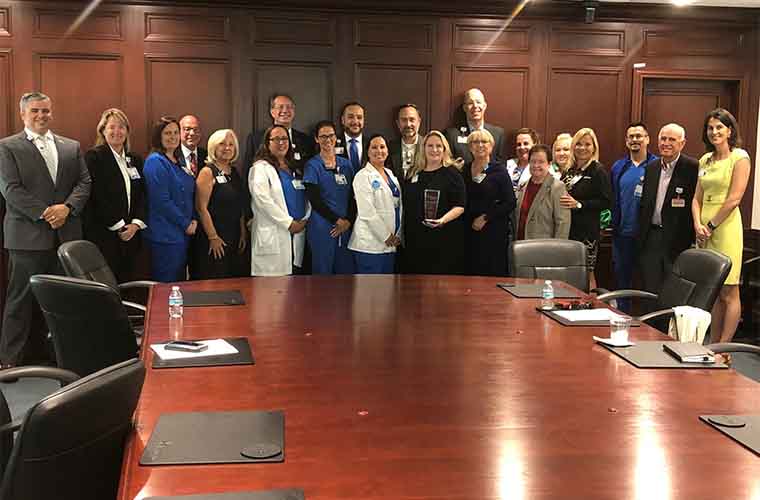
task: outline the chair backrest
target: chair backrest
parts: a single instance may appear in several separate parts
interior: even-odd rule
[[[30,280],[32,290],[42,310],[53,339],[58,367],[71,371],[81,376],[85,376],[109,366],[135,357],[138,349],[135,335],[119,294],[111,287],[101,283],[81,279],[50,275],[34,275]]]
[[[118,291],[118,283],[115,276],[110,268],[101,252],[95,244],[86,240],[76,240],[63,243],[59,246],[57,251],[59,260],[67,276],[97,282],[104,283],[112,287]]]
[[[589,292],[589,275],[587,263],[587,247],[582,243],[577,241],[560,239],[534,239],[515,241],[510,246],[510,252],[509,259],[512,277],[557,280],[563,281],[585,292]]]
[[[730,258],[713,250],[701,249],[687,249],[679,255],[674,263],[671,273],[667,277],[659,294],[657,309],[664,309],[678,306],[687,305],[710,311],[731,269],[732,264]]]
[[[4,474],[0,495],[1,500],[99,500],[116,498],[126,436],[132,427],[132,418],[138,402],[145,375],[145,368],[142,360],[132,359],[104,369],[70,384],[43,399],[31,408],[24,419]]]

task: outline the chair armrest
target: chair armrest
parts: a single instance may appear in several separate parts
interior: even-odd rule
[[[9,432],[15,432],[21,428],[24,419],[17,419],[0,426],[0,436],[4,435]]]
[[[760,347],[754,345],[739,343],[728,342],[730,343],[717,343],[704,346],[715,353],[720,353],[743,352],[752,353],[760,355]]]
[[[652,319],[667,316],[673,315],[675,312],[673,308],[668,308],[670,309],[665,309],[652,312],[641,316],[637,318],[640,322],[646,322]]]
[[[140,280],[138,281],[132,281],[118,284],[119,290],[124,290],[138,288],[150,288],[155,285],[159,284],[159,282],[147,280]]]
[[[595,288],[591,290],[590,289],[589,293],[600,295],[606,294],[611,292],[610,290],[603,288]]]
[[[0,370],[0,382],[21,378],[27,378],[32,377],[53,379],[63,383],[63,385],[76,381],[80,378],[77,374],[68,370],[53,367],[41,366],[23,366]]]
[[[746,266],[754,263],[760,261],[760,255],[758,255],[747,260],[742,263],[742,266]]]
[[[597,296],[597,300],[605,301],[622,298],[640,298],[656,300],[658,297],[658,295],[649,292],[637,290],[618,290],[602,294]]]
[[[133,308],[142,311],[143,313],[147,311],[147,307],[143,305],[128,301],[121,301],[124,306]]]

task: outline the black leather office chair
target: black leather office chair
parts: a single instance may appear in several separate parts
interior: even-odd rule
[[[701,249],[688,249],[681,253],[674,263],[671,274],[667,277],[659,294],[636,290],[619,290],[599,295],[598,299],[607,302],[615,299],[636,297],[656,301],[656,311],[644,315],[638,318],[641,321],[661,320],[674,313],[672,307],[687,305],[710,311],[731,268],[731,261],[727,256],[711,250]]]
[[[509,257],[511,276],[525,278],[563,281],[585,292],[589,292],[589,273],[587,265],[587,248],[583,243],[571,240],[553,239],[518,240],[510,244]]]
[[[62,243],[57,251],[60,262],[66,274],[71,277],[103,283],[113,288],[121,295],[126,290],[138,288],[149,288],[158,282],[145,280],[128,282],[119,284],[101,252],[95,244],[86,240],[76,240]],[[123,301],[125,306],[140,310],[144,316],[147,306],[128,301]]]
[[[136,338],[125,309],[117,292],[109,286],[96,282],[74,278],[52,275],[34,275],[30,280],[32,290],[42,310],[53,339],[58,367],[85,376],[111,365],[136,357],[138,348]]]
[[[53,378],[69,384],[35,404],[26,414],[21,422],[10,422],[7,416],[0,427],[0,439],[4,446],[11,442],[13,431],[19,431],[8,459],[0,464],[5,470],[0,488],[0,500],[99,500],[116,498],[126,436],[132,427],[132,420],[145,377],[145,370],[142,360],[132,359],[104,369],[79,380],[74,373],[47,367],[22,367],[0,371],[0,380],[29,376]],[[3,405],[7,406],[4,397],[0,396]]]

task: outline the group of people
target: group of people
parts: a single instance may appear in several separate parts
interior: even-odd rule
[[[31,274],[59,272],[55,249],[61,242],[84,237],[98,245],[119,282],[133,278],[142,244],[150,248],[152,278],[162,282],[255,275],[386,273],[507,275],[507,247],[512,240],[543,238],[574,239],[587,245],[592,288],[600,234],[600,213],[612,208],[615,268],[619,287],[628,287],[637,268],[647,289],[658,292],[677,254],[694,243],[728,254],[735,265],[712,315],[721,341],[729,339],[738,320],[738,274],[740,269],[742,226],[738,206],[747,183],[750,165],[734,117],[724,109],[713,110],[704,122],[703,141],[708,151],[698,162],[680,153],[686,141],[683,128],[673,123],[662,128],[658,137],[659,157],[648,152],[649,135],[643,123],[633,123],[625,132],[629,155],[614,164],[610,176],[599,160],[599,145],[594,129],[559,134],[551,145],[542,144],[535,129],[521,128],[516,134],[513,158],[503,161],[505,130],[485,122],[487,103],[481,90],[469,89],[462,106],[466,119],[461,127],[421,134],[422,117],[414,103],[399,106],[396,120],[398,139],[365,133],[365,109],[358,101],[343,106],[339,126],[328,120],[318,122],[311,136],[294,129],[295,101],[281,93],[270,98],[271,127],[248,135],[242,156],[237,135],[230,128],[214,131],[203,148],[200,120],[194,115],[158,119],[151,132],[151,151],[145,161],[130,148],[130,121],[121,109],[106,109],[97,126],[95,146],[83,155],[76,142],[51,133],[52,101],[44,93],[26,93],[19,104],[25,131],[0,141],[0,192],[6,200],[5,244],[9,252],[9,283],[0,349],[0,363],[15,365],[28,334],[33,302],[28,284]]]

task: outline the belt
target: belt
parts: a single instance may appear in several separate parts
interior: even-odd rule
[[[655,224],[651,224],[650,228],[652,229],[656,229],[660,230],[664,228],[663,227],[660,223],[660,225]]]

